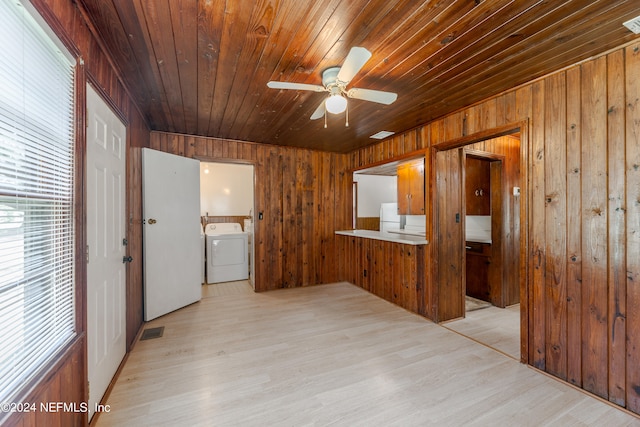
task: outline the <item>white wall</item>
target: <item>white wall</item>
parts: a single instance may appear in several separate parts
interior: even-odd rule
[[[355,173],[353,176],[353,180],[358,183],[358,217],[380,217],[380,203],[397,202],[397,176],[364,175]]]
[[[249,215],[253,207],[253,166],[234,164],[200,162],[201,216],[236,216]]]

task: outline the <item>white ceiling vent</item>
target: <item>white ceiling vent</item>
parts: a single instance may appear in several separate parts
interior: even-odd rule
[[[370,138],[377,139],[383,139],[394,134],[396,132],[385,131],[382,131],[370,136]]]
[[[632,19],[624,23],[623,24],[623,25],[634,33],[636,34],[640,34],[640,16],[637,17]]]

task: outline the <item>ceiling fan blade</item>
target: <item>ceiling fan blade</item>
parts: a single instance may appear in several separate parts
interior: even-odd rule
[[[266,85],[270,88],[276,89],[299,90],[322,92],[326,90],[323,86],[317,85],[298,83],[285,82],[273,81],[269,81]]]
[[[360,47],[352,47],[341,68],[337,76],[337,79],[346,85],[348,84],[369,59],[373,55],[366,48]]]
[[[325,101],[324,99],[311,116],[310,119],[313,120],[319,119],[325,115]]]
[[[352,88],[347,92],[347,96],[351,98],[375,102],[383,104],[388,105],[396,101],[397,97],[396,93],[375,90],[356,88]]]

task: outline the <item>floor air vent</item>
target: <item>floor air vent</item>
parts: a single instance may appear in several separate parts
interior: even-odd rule
[[[158,338],[162,337],[164,329],[164,325],[160,327],[150,328],[144,330],[140,339],[141,340],[146,340]]]

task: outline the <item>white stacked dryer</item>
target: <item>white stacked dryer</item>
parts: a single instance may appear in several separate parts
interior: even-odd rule
[[[212,223],[207,225],[205,229],[207,254],[207,283],[215,283],[248,279],[248,233],[243,232],[241,225],[238,223]]]

